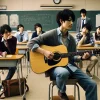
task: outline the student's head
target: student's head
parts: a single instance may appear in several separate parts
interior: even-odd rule
[[[86,16],[87,11],[85,9],[81,9],[80,12],[81,16],[84,17]]]
[[[0,33],[3,37],[4,35],[9,36],[10,35],[12,30],[9,25],[5,24],[1,26],[0,31]]]
[[[87,33],[91,31],[92,28],[90,24],[86,23],[88,24],[84,24],[82,28],[82,32],[83,32]]]
[[[97,34],[100,34],[100,27],[99,25],[96,29]]]
[[[18,30],[21,34],[24,30],[24,26],[21,24],[20,23],[17,27],[17,32]]]
[[[64,10],[58,12],[57,16],[56,17],[56,22],[59,24],[57,25],[63,27],[68,30],[72,28],[73,23],[75,20],[75,16],[73,12],[74,11],[72,11],[68,9],[64,9]]]
[[[41,32],[42,30],[42,25],[40,23],[36,23],[34,26],[34,30],[38,32]]]

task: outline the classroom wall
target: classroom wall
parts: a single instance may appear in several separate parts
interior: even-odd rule
[[[25,12],[30,11],[35,11],[33,12],[37,11],[35,12],[39,11],[42,12],[43,10],[48,11],[52,10],[55,11],[60,10],[56,8],[54,9],[55,8],[49,9],[46,8],[44,9],[40,7],[42,3],[43,4],[55,5],[53,1],[54,0],[0,0],[0,5],[5,5],[7,6],[7,10],[9,11],[10,10],[15,12],[16,10],[21,12],[22,11],[27,11]],[[74,10],[72,11],[76,12],[83,8],[84,8],[88,11],[87,16],[91,18],[93,21],[94,28],[93,31],[95,30],[96,22],[96,14],[99,14],[100,12],[100,7],[99,3],[100,5],[100,0],[61,0],[61,3],[58,5],[73,5],[73,8],[70,10]],[[28,26],[24,24],[27,29],[24,30],[32,30],[33,32],[33,28],[32,26],[34,25],[34,22],[30,22],[33,24],[31,25],[31,23],[29,27],[31,26],[32,28],[31,28],[26,27]],[[76,22],[75,20],[73,27],[71,31],[74,31],[75,33],[75,28]],[[75,13],[76,15],[75,14],[76,18],[80,16],[80,13],[76,13],[78,14]],[[44,25],[42,22],[40,23],[43,25]],[[45,31],[49,29],[44,29]],[[43,27],[47,28],[44,26],[43,26]],[[8,12],[6,13],[9,14]],[[13,29],[14,30],[17,28]],[[22,15],[24,15],[23,13]],[[55,28],[54,26],[53,28]],[[94,13],[91,13],[92,12]],[[53,15],[54,17],[54,14]]]
[[[0,5],[6,5],[7,6],[7,10],[48,10],[46,9],[48,8],[44,9],[39,6],[42,4],[47,4],[54,5],[53,0],[0,0]],[[64,4],[68,5],[72,5],[75,6],[71,9],[74,10],[81,10],[79,9],[84,8],[88,10],[100,10],[100,0],[62,0],[60,4],[58,5],[66,5]],[[53,10],[58,10],[56,8]]]

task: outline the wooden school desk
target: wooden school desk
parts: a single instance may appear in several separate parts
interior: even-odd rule
[[[79,51],[83,50],[81,51],[85,50],[83,51],[88,50],[86,51],[92,50],[90,51],[95,50],[100,50],[100,47],[94,47],[96,46],[92,47],[94,46],[88,47],[83,47],[79,46],[81,47],[77,47],[77,50],[81,50]],[[97,66],[97,71],[95,67],[94,66],[94,76],[100,80],[100,78],[98,76],[98,69],[99,71],[98,67],[100,66]],[[97,72],[97,76],[95,73],[95,72]],[[100,53],[100,52],[99,51],[99,53]],[[100,57],[100,54],[99,55]]]
[[[30,72],[30,60],[29,62],[29,66],[28,63],[28,59],[27,61],[29,49],[27,46],[27,43],[20,43],[16,45],[18,46],[17,47],[18,51],[24,51],[26,56],[25,59],[26,57],[25,62],[25,64],[27,68],[27,76],[25,77],[28,77],[28,72]]]
[[[94,46],[90,47],[83,47],[79,46],[81,47],[77,47],[77,50],[91,50],[100,49],[100,47],[92,47]]]
[[[19,42],[19,43],[16,44],[18,45],[27,45],[27,43],[23,43]]]
[[[21,65],[21,77],[23,77],[22,68],[22,66],[21,61],[24,56],[25,55],[8,55],[4,58],[5,57],[0,57],[0,67],[12,67],[16,66],[17,68],[17,72],[19,80],[19,84],[20,84],[20,73],[19,68]],[[21,85],[19,85],[20,94],[21,94]],[[25,94],[24,93],[24,95],[25,95]]]
[[[27,56],[28,49],[27,44],[28,43],[17,43],[17,47],[18,51],[24,51]]]
[[[24,51],[26,55],[28,54],[26,54],[28,50],[27,43],[17,43],[18,52],[19,51]]]

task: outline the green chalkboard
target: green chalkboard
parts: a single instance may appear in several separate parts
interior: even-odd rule
[[[41,23],[43,27],[44,32],[45,31],[58,27],[58,26],[56,22],[56,14],[58,13],[58,9],[57,11],[53,10],[52,11],[50,10],[46,11],[48,10],[44,11],[45,10],[41,11],[0,11],[0,14],[4,14],[8,15],[8,23],[10,26],[9,16],[11,16],[11,14],[17,14],[19,17],[19,23],[23,24],[25,28],[25,30],[32,30],[33,32],[34,28],[34,24],[37,23]],[[93,26],[93,31],[95,31],[96,21],[96,15],[99,14],[100,14],[100,11],[88,11],[87,14],[87,16],[91,18]],[[69,31],[76,31],[76,20],[75,21],[71,30]],[[74,11],[76,18],[77,19],[79,16],[80,18],[80,12],[78,11]],[[12,27],[13,30],[15,30],[17,29]]]

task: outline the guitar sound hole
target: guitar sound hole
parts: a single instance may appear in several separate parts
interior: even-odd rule
[[[61,55],[60,54],[56,52],[57,53],[54,53],[53,59],[49,60],[51,59],[46,59],[48,58],[44,57],[45,64],[46,63],[50,66],[55,65],[61,61]]]
[[[57,60],[56,61],[60,59],[61,59],[61,55],[57,52],[55,52],[53,58],[53,60]]]

